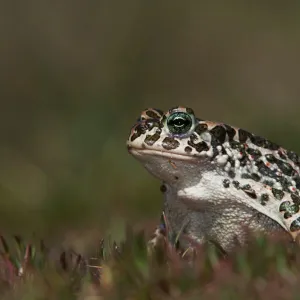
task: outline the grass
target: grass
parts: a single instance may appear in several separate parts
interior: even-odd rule
[[[183,253],[175,249],[173,245],[165,241],[149,254],[144,231],[134,232],[128,227],[125,240],[117,244],[109,239],[100,239],[96,248],[90,247],[89,254],[84,256],[71,250],[58,252],[46,247],[42,241],[25,242],[19,236],[9,237],[1,237],[1,254],[0,277],[1,299],[201,299],[300,299],[299,289],[300,279],[300,262],[298,245],[285,242],[278,237],[268,238],[263,236],[255,237],[248,247],[242,249],[238,249],[229,255],[220,254],[215,248],[207,246],[200,246],[190,251]]]

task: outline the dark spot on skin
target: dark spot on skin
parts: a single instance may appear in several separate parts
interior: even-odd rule
[[[257,160],[260,156],[261,158],[262,154],[258,149],[248,148],[246,149],[248,150],[246,150],[248,154],[252,156],[254,160]]]
[[[147,135],[144,141],[148,146],[152,146],[158,139],[159,141],[160,136],[161,135],[156,133],[152,135]]]
[[[246,190],[244,191],[247,195],[253,199],[256,199],[257,197],[257,196],[254,190],[250,189],[252,190]]]
[[[265,143],[265,148],[269,149],[275,151],[273,150],[277,150],[281,147],[280,146],[270,141],[266,140]]]
[[[159,128],[160,125],[159,122],[156,121],[152,119],[147,119],[146,121],[145,119],[144,126],[148,129],[146,130],[150,130],[154,128],[155,127]]]
[[[288,201],[286,201],[282,203],[281,204],[279,208],[279,211],[282,212],[287,210],[287,206],[288,207],[292,204]]]
[[[274,182],[270,180],[264,180],[263,182],[264,184],[270,186],[271,188],[274,184]]]
[[[288,158],[294,162],[297,166],[300,166],[300,161],[299,157],[296,153],[292,151],[288,151],[287,154]]]
[[[231,178],[234,178],[236,175],[234,171],[233,170],[229,170],[228,172],[228,176]]]
[[[246,165],[249,160],[244,151],[240,151],[241,156],[243,156],[239,159],[240,163],[240,166],[243,167]]]
[[[226,130],[223,126],[219,125],[216,126],[210,130],[210,132],[215,140],[217,141],[217,144],[223,144],[225,142],[226,136]],[[213,144],[213,141],[212,142]]]
[[[235,129],[230,126],[226,124],[222,125],[225,127],[228,137],[229,141],[232,141],[236,133]]]
[[[283,196],[284,198],[284,193],[283,191],[278,189],[272,188],[272,192],[274,196],[277,200],[282,200]]]
[[[257,196],[255,192],[251,187],[249,184],[247,184],[241,187],[241,189],[250,197],[254,199],[258,198],[257,197]]]
[[[207,124],[203,123],[201,123],[197,125],[194,130],[198,135],[200,135],[204,132],[207,131],[208,127]]]
[[[155,111],[151,110],[147,110],[146,113],[147,116],[153,119],[160,119],[161,115],[157,114]]]
[[[292,166],[293,170],[292,173],[290,177],[294,178],[295,177],[299,177],[298,171],[293,167]]]
[[[184,150],[186,153],[191,153],[192,152],[192,148],[190,146],[186,146]]]
[[[291,204],[291,202],[290,201],[286,201],[282,203],[281,204],[279,208],[280,213],[281,212],[285,212],[284,214],[284,218],[286,219],[291,217],[296,213],[299,211],[299,205]]]
[[[225,188],[229,188],[230,186],[230,180],[226,179],[223,180],[223,185]]]
[[[227,155],[226,149],[222,146],[221,152],[223,155]]]
[[[132,135],[130,139],[131,143],[132,142],[142,134],[135,133],[133,134]]]
[[[265,155],[265,156],[268,161],[268,162],[273,163],[275,163],[277,159],[276,159],[274,155],[270,154],[269,154]]]
[[[213,154],[211,160],[211,161],[214,160],[215,157],[219,155],[219,153],[218,149],[214,146],[212,146]]]
[[[228,160],[233,168],[234,168],[236,164],[236,160],[233,160],[229,158]],[[230,172],[230,171],[229,170],[229,172]]]
[[[293,180],[295,181],[297,189],[300,189],[300,179],[297,175],[297,177],[294,177]]]
[[[242,129],[239,129],[238,132],[239,140],[241,143],[245,143],[247,141],[248,137],[252,136],[251,135],[251,133],[249,133],[249,132]]]
[[[256,181],[258,181],[256,182],[260,181],[261,177],[256,173],[251,173],[251,178]]]
[[[196,151],[200,153],[200,152],[204,151],[208,151],[209,149],[208,145],[203,141],[198,143],[194,143],[194,140],[191,135],[189,142],[188,140],[188,145],[194,148],[195,148]]]
[[[294,204],[300,205],[300,197],[294,193],[293,193],[290,195],[292,200]]]
[[[155,108],[152,109],[155,110],[160,117],[163,115],[163,111],[159,109]]]
[[[282,172],[284,174],[288,176],[291,176],[293,174],[294,170],[292,166],[290,164],[278,159],[277,158],[276,163],[277,165]]]
[[[198,139],[197,135],[193,133],[193,134],[190,135],[190,141],[193,142]]]
[[[264,176],[276,179],[278,179],[278,175],[276,175],[276,170],[272,170],[268,167],[265,165],[263,161],[260,160],[256,162],[256,167],[257,165],[260,174]],[[272,184],[273,186],[273,183]]]
[[[267,140],[264,138],[260,136],[256,136],[254,135],[250,137],[252,143],[260,147],[261,147],[272,150],[278,150],[280,147],[276,144],[272,142]]]
[[[267,194],[262,194],[260,198],[260,202],[264,207],[266,204],[266,203],[269,199],[269,195]]]
[[[239,149],[240,145],[240,143],[234,140],[233,139],[230,143],[230,148],[235,149]]]
[[[284,213],[284,218],[287,219],[291,217],[292,217],[293,214],[290,212],[288,211]]]
[[[291,193],[291,190],[288,188],[291,186],[291,182],[286,178],[282,176],[281,176],[278,181],[281,185],[282,186],[282,190],[287,191],[285,192]],[[295,191],[294,193],[296,193]]]
[[[179,141],[175,140],[175,139],[170,137],[166,137],[162,142],[162,145],[164,149],[169,150],[175,149],[179,147],[180,144]]]
[[[174,177],[176,181],[177,180],[180,178],[177,176]]]
[[[278,159],[274,156],[275,155],[270,154],[265,155],[265,156],[268,161],[268,162],[272,163],[276,163],[278,167],[282,173],[288,176],[291,176],[294,172],[294,170],[292,166],[288,163],[282,160]]]
[[[137,138],[141,136],[142,134],[146,133],[147,129],[147,127],[144,122],[142,123],[141,123],[137,125],[136,124],[134,135],[133,133],[130,139],[132,143],[136,138]]]
[[[265,142],[266,142],[265,138],[258,136],[252,135],[250,138],[252,143],[260,147],[264,147],[265,146]]]
[[[233,181],[232,183],[236,189],[240,189],[240,183],[237,181]]]
[[[241,178],[246,179],[251,179],[252,178],[251,175],[250,175],[247,173],[243,173],[241,176]]]
[[[291,223],[290,230],[292,232],[294,232],[300,229],[300,217],[299,217]]]
[[[160,191],[163,193],[165,193],[167,190],[165,183],[164,185],[163,183],[160,187]]]
[[[186,108],[186,112],[189,114],[194,115],[194,111],[190,108]]]

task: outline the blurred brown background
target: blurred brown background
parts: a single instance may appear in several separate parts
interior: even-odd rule
[[[300,45],[300,2],[263,1],[178,1],[116,0],[112,1],[78,0],[42,1],[2,1],[0,5],[0,214],[0,225],[3,230],[21,233],[34,230],[41,234],[58,232],[73,228],[96,228],[104,230],[128,220],[133,224],[159,217],[161,198],[158,181],[150,176],[127,152],[125,143],[131,127],[143,109],[152,106],[165,110],[172,106],[179,105],[192,107],[200,118],[223,121],[265,136],[286,147],[300,152],[299,131],[300,85],[299,81]]]

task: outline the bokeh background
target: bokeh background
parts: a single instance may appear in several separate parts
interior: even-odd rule
[[[299,118],[300,98],[300,1],[178,1],[114,0],[110,1],[80,0],[41,1],[28,0],[24,1],[0,1],[0,232],[28,234],[34,231],[39,235],[53,236],[79,230],[120,233],[127,222],[135,226],[159,218],[162,201],[158,181],[150,176],[137,161],[127,153],[126,142],[130,129],[142,110],[147,107],[157,107],[165,110],[176,105],[191,106],[200,118],[226,122],[265,136],[287,148],[300,152],[300,122]]]

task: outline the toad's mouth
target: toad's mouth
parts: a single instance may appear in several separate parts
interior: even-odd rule
[[[156,156],[163,157],[174,160],[178,160],[182,161],[183,160],[188,161],[192,161],[196,162],[197,161],[197,157],[189,155],[182,154],[176,153],[169,151],[159,150],[143,148],[138,148],[130,146],[127,146],[129,153],[136,157],[147,156]]]

